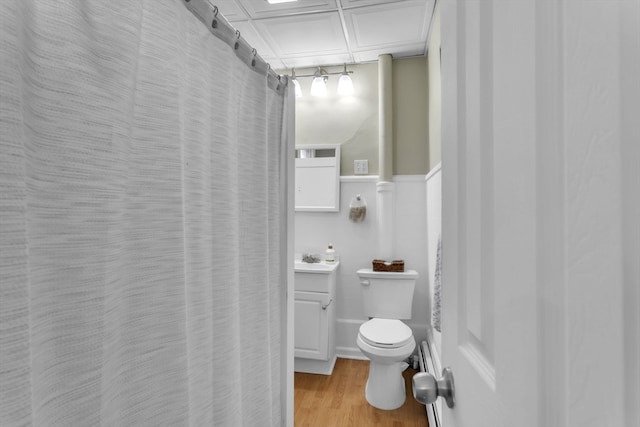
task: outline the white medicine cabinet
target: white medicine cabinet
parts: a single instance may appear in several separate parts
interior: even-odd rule
[[[295,211],[316,211],[339,212],[340,188],[340,145],[313,145],[297,145],[295,151]]]

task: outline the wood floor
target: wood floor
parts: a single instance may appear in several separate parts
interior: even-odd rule
[[[396,427],[428,427],[428,422],[424,406],[418,403],[412,396],[411,379],[415,371],[409,367],[403,374],[405,379],[407,398],[404,405],[400,409],[389,411],[381,410],[373,407],[366,402],[365,395],[365,387],[368,373],[369,362],[361,360],[337,359],[333,374],[329,376],[301,373],[295,372],[294,412],[295,427],[319,426],[326,427],[366,427],[373,426]]]

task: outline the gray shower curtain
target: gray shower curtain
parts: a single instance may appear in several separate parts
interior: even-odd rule
[[[283,305],[286,245],[284,173],[286,160],[285,91],[268,88],[267,76],[248,67],[177,0],[21,0],[0,3],[0,425],[71,426],[259,426],[283,424]]]

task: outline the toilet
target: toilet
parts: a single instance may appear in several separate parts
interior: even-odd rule
[[[413,352],[416,345],[411,328],[399,319],[411,319],[412,306],[415,284],[418,274],[413,270],[402,272],[378,272],[371,269],[361,269],[357,271],[361,286],[364,314],[371,319],[360,326],[357,340],[357,344],[361,351],[370,361],[369,373],[365,393],[366,400],[373,406],[380,409],[391,410],[399,408],[405,401],[405,384],[402,375],[403,363]]]

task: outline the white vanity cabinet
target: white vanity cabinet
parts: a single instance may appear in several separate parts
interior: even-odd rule
[[[296,261],[295,265],[294,284],[295,291],[294,300],[294,371],[331,375],[336,359],[335,351],[336,293],[336,272],[339,262],[328,264],[324,263],[310,264]]]

